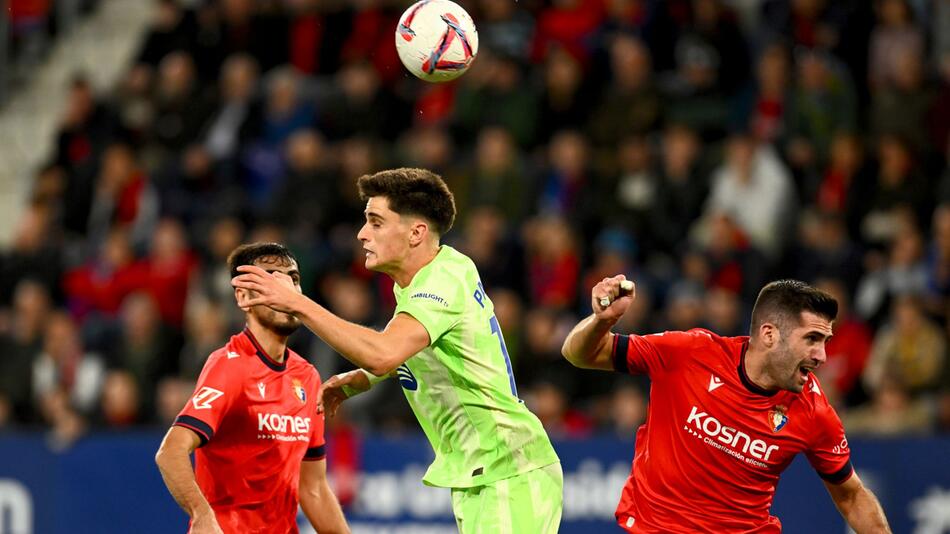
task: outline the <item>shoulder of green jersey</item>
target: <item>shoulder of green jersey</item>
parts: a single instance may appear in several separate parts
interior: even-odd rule
[[[448,307],[449,303],[447,299],[440,295],[434,292],[430,291],[418,291],[413,293],[409,296],[409,300],[424,300],[433,301],[440,304],[444,307]]]

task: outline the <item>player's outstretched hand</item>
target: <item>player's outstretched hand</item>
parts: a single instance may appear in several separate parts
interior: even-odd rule
[[[224,534],[223,531],[219,525],[213,512],[206,514],[198,514],[193,518],[190,530],[189,529],[190,534]]]
[[[360,368],[352,371],[336,375],[324,382],[318,392],[317,399],[318,412],[324,412],[328,417],[333,417],[342,402],[352,395],[364,392],[370,389],[371,384],[365,373]]]
[[[623,274],[609,278],[605,278],[592,288],[591,301],[593,312],[599,319],[613,321],[617,321],[629,308],[635,298],[635,286],[633,282],[627,280]]]
[[[269,273],[259,267],[251,265],[243,265],[236,268],[241,274],[232,279],[232,285],[237,288],[242,288],[253,292],[248,298],[238,303],[242,308],[260,305],[267,306],[277,311],[288,313],[296,313],[293,304],[297,298],[301,298],[301,293],[289,276],[279,272]]]

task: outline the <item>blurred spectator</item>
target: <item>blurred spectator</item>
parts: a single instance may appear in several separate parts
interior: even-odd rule
[[[863,205],[854,207],[860,215],[862,237],[864,241],[874,244],[880,244],[893,238],[895,231],[901,227],[897,222],[905,211],[912,214],[917,226],[925,227],[928,222],[924,214],[930,212],[928,208],[932,200],[927,188],[925,178],[918,173],[909,146],[900,137],[884,136],[878,143],[879,169],[877,179]]]
[[[877,3],[877,13],[878,23],[872,33],[870,40],[869,78],[872,89],[877,89],[893,84],[897,81],[903,63],[913,58],[920,58],[924,51],[924,37],[921,29],[914,25],[913,13],[907,0],[882,0]]]
[[[925,304],[930,311],[938,315],[944,315],[946,310],[941,308],[950,296],[950,204],[945,203],[938,207],[934,213],[932,227],[933,237],[926,253],[927,284]]]
[[[171,426],[182,409],[189,401],[194,391],[194,382],[185,380],[175,377],[166,377],[159,382],[156,391],[156,416],[155,421],[163,427]]]
[[[931,148],[929,132],[924,126],[928,124],[928,115],[932,110],[935,95],[926,84],[924,78],[925,74],[923,60],[919,53],[901,52],[899,60],[894,66],[891,82],[878,90],[872,97],[872,108],[870,114],[870,123],[871,133],[878,137],[882,135],[896,135],[904,139],[917,154],[927,154]],[[903,0],[889,0],[885,3],[901,2]]]
[[[852,133],[841,131],[835,134],[830,149],[829,162],[812,195],[810,187],[806,184],[807,198],[814,199],[814,203],[820,211],[845,217],[849,234],[854,238],[860,238],[860,207],[867,202],[867,196],[871,193],[873,178],[872,171],[866,160],[864,148],[858,136]]]
[[[137,65],[144,65],[155,69],[164,57],[173,52],[180,50],[189,50],[191,43],[191,37],[194,31],[193,22],[178,0],[156,0],[152,2],[153,18],[143,40],[138,54]]]
[[[786,148],[787,157],[793,169],[804,169],[824,163],[834,134],[842,130],[853,130],[857,125],[857,106],[856,97],[847,74],[828,54],[815,50],[801,50],[796,55],[798,82],[794,91],[789,120],[788,144]]]
[[[491,52],[517,58],[522,61],[527,60],[531,45],[531,40],[534,33],[535,20],[520,4],[511,2],[507,0],[480,0],[481,14],[478,24],[480,48]]]
[[[738,293],[734,290],[722,287],[712,287],[706,291],[703,306],[705,310],[705,317],[702,324],[712,331],[722,336],[733,336],[746,335],[748,331],[748,325],[744,324],[744,311]]]
[[[593,141],[600,146],[608,146],[627,133],[644,133],[655,127],[659,122],[663,113],[661,96],[654,83],[649,52],[643,42],[631,36],[617,36],[610,45],[610,67],[611,79],[604,89],[597,107],[589,121],[587,131]]]
[[[794,191],[790,174],[769,146],[758,144],[748,135],[739,134],[730,139],[726,159],[722,166],[713,172],[710,196],[705,209],[707,217],[716,214],[725,214],[732,218],[753,245],[762,252],[773,257],[777,256],[782,250],[786,228],[794,209]]]
[[[160,194],[162,207],[161,212],[163,217],[173,217],[187,225],[193,238],[205,233],[213,220],[222,217],[242,214],[246,211],[249,200],[236,182],[226,178],[227,172],[226,163],[216,162],[209,151],[203,146],[195,144],[184,149],[180,157],[173,158],[166,167],[157,173],[155,182]]]
[[[566,131],[555,134],[549,146],[547,167],[542,170],[538,185],[539,189],[537,211],[541,215],[561,217],[585,237],[591,237],[595,231],[600,217],[598,195],[600,186],[590,164],[589,148],[584,137],[578,131]]]
[[[943,331],[925,316],[920,306],[919,300],[911,296],[900,296],[895,301],[891,315],[891,321],[880,330],[874,339],[870,358],[863,374],[863,382],[874,397],[879,396],[879,390],[888,386],[890,381],[904,388],[912,396],[931,389],[939,383],[945,359],[946,343]]]
[[[67,394],[60,390],[54,390],[40,398],[39,411],[44,421],[48,426],[50,431],[47,437],[48,446],[55,451],[61,451],[66,449],[74,443],[85,431],[86,423],[70,404]]]
[[[657,171],[660,177],[656,200],[651,211],[651,230],[652,240],[657,249],[668,254],[677,254],[682,245],[683,237],[688,234],[689,229],[700,215],[709,190],[708,180],[701,167],[702,145],[696,132],[683,125],[671,124],[664,130],[662,138],[660,160]]]
[[[483,283],[487,291],[508,289],[519,295],[525,295],[525,258],[523,246],[512,233],[508,222],[497,208],[486,205],[469,210],[469,215],[462,230],[462,239],[457,245],[460,250],[473,259],[479,267],[479,272]]]
[[[69,234],[86,235],[96,181],[95,177],[100,158],[116,132],[116,122],[106,104],[97,102],[89,81],[80,75],[72,80],[68,97],[56,140],[55,161],[66,173],[66,181],[62,207],[63,227]]]
[[[105,372],[104,362],[99,355],[85,350],[77,326],[67,314],[57,311],[48,317],[45,331],[44,350],[36,356],[32,367],[32,380],[33,394],[39,401],[40,406],[46,405],[48,396],[63,394],[70,407],[80,413],[87,416],[93,413],[101,390]]]
[[[547,434],[554,438],[580,438],[587,437],[593,429],[593,424],[582,412],[568,405],[569,392],[565,391],[566,386],[553,380],[541,379],[535,381],[525,394],[525,401],[529,408],[540,420]]]
[[[51,309],[50,296],[42,285],[25,277],[19,281],[15,288],[9,317],[0,324],[0,392],[5,398],[19,422],[31,421],[33,414],[33,395],[31,389],[31,377],[34,358],[43,348],[43,333],[48,316]]]
[[[532,196],[535,188],[525,162],[522,159],[514,139],[510,132],[500,127],[485,127],[479,133],[471,164],[459,174],[452,188],[461,219],[471,216],[472,210],[485,206],[490,206],[498,209],[506,224],[517,225],[522,223],[531,207],[526,200]]]
[[[102,167],[97,182],[88,223],[89,244],[94,247],[103,242],[112,229],[116,227],[127,230],[134,247],[143,247],[149,239],[159,214],[159,198],[140,163],[133,148],[124,142],[116,141],[108,147],[102,157]]]
[[[133,375],[127,371],[115,370],[109,372],[106,376],[103,387],[103,392],[100,403],[100,412],[101,424],[109,428],[125,428],[144,421],[144,411],[141,405],[141,392],[138,383]]]
[[[203,132],[204,144],[208,152],[216,161],[229,160],[235,156],[241,143],[253,132],[260,130],[261,110],[258,103],[259,67],[252,57],[244,54],[239,54],[228,58],[222,66],[219,84],[219,92],[217,108],[210,115]]]
[[[148,270],[147,288],[157,306],[162,319],[166,324],[179,329],[183,323],[184,307],[188,292],[188,285],[198,262],[189,248],[183,226],[177,220],[165,219],[158,224],[153,235],[146,263]]]
[[[703,287],[691,281],[681,281],[673,285],[667,294],[664,321],[660,328],[661,331],[687,330],[700,326],[703,322],[705,299],[705,291]]]
[[[863,390],[860,386],[859,379],[864,372],[871,348],[872,334],[869,328],[851,309],[848,288],[844,279],[830,278],[821,278],[814,283],[816,287],[830,294],[838,302],[838,314],[833,324],[833,337],[827,343],[825,349],[827,361],[814,371],[819,378],[826,395],[832,403],[838,406],[844,405],[855,406],[862,398]]]
[[[538,142],[548,142],[552,134],[561,130],[582,128],[588,119],[595,101],[591,89],[590,79],[579,61],[562,48],[554,48],[548,55],[544,64],[543,89],[539,110]]]
[[[813,210],[805,210],[800,218],[799,241],[794,256],[796,277],[803,280],[813,280],[819,277],[828,276],[847,281],[849,288],[853,288],[860,279],[862,268],[862,252],[849,237],[841,215],[829,212],[817,212]]]
[[[663,82],[664,88],[671,101],[668,107],[669,119],[684,123],[706,136],[717,136],[722,133],[728,118],[728,102],[746,80],[749,61],[748,47],[743,34],[738,28],[734,12],[720,0],[693,0],[690,21],[682,28],[674,45],[675,70],[670,73]]]
[[[324,230],[329,226],[339,201],[337,186],[337,179],[332,166],[331,154],[323,138],[319,133],[309,129],[296,131],[286,142],[286,175],[281,181],[270,203],[269,210],[269,219],[302,236],[312,238],[313,232]]]
[[[108,358],[110,372],[104,387],[103,410],[116,409],[119,413],[118,418],[130,423],[151,412],[156,386],[161,378],[176,371],[180,345],[174,334],[162,324],[157,306],[150,294],[139,292],[126,297],[121,310],[119,334],[109,351]],[[133,414],[130,406],[110,406],[111,400],[105,398],[111,395],[121,397],[117,402],[132,404],[133,393],[135,409]],[[112,424],[110,415],[107,411],[106,418]],[[132,385],[126,384],[131,379]]]
[[[155,117],[149,136],[150,141],[162,149],[170,151],[180,150],[197,139],[202,127],[212,112],[211,101],[197,79],[193,59],[185,52],[178,51],[166,55],[160,62],[153,98]]]
[[[647,410],[647,399],[642,388],[635,382],[628,380],[619,383],[614,389],[610,397],[610,416],[611,430],[622,439],[632,440],[640,426],[645,423]]]
[[[225,344],[232,330],[227,319],[229,314],[225,313],[224,306],[217,302],[205,299],[198,299],[188,306],[185,327],[186,341],[181,351],[178,367],[180,376],[191,381],[197,380],[199,374],[210,354]],[[173,420],[183,404],[179,404],[171,414]]]
[[[739,129],[747,129],[756,140],[765,143],[775,143],[784,139],[787,134],[787,115],[792,99],[790,85],[791,63],[788,51],[782,44],[774,43],[761,52],[756,67],[754,84],[741,93],[735,104],[733,112],[736,116],[733,120]]]
[[[65,273],[62,283],[66,298],[66,304],[74,316],[83,321],[91,315],[95,318],[109,319],[116,315],[124,298],[132,292],[145,286],[148,278],[147,266],[142,261],[137,261],[128,236],[128,232],[122,229],[112,229],[94,256],[84,264]]]
[[[366,61],[353,61],[344,65],[336,75],[335,89],[327,99],[320,111],[320,126],[330,139],[338,139],[358,135],[374,138],[383,138],[390,139],[396,136],[402,124],[408,123],[410,119],[406,103],[401,101],[383,86],[376,70]]]
[[[46,291],[56,300],[60,300],[61,295],[59,283],[63,260],[61,250],[62,243],[57,234],[58,227],[53,219],[52,206],[35,203],[26,208],[14,231],[10,249],[0,249],[0,302],[4,305],[10,303],[16,283],[25,278],[29,278],[43,285]]]
[[[875,392],[870,402],[865,405],[842,413],[842,422],[849,435],[891,437],[903,435],[920,435],[929,433],[931,429],[931,415],[925,403],[918,399],[914,399],[898,380],[886,377]]]
[[[565,220],[557,217],[546,217],[529,223],[528,264],[527,268],[531,301],[532,305],[563,310],[573,305],[577,293],[580,264],[576,240]]]
[[[898,233],[892,240],[886,264],[879,268],[871,266],[866,274],[860,281],[856,289],[855,302],[858,313],[869,320],[877,321],[881,319],[880,315],[884,312],[893,298],[902,295],[922,295],[926,289],[927,275],[923,257],[923,244],[921,236],[914,226],[905,223],[899,226]]]
[[[652,148],[646,138],[639,136],[626,136],[620,140],[617,149],[618,174],[611,186],[613,190],[609,191],[608,198],[614,199],[616,207],[610,209],[613,219],[623,225],[646,249],[653,250],[654,219],[660,188],[659,178],[653,163]]]
[[[344,32],[348,33],[339,54],[341,61],[370,60],[379,75],[388,85],[395,82],[404,72],[398,58],[391,33],[397,25],[404,6],[399,3],[391,3],[384,0],[366,0],[355,3],[356,8],[354,12],[347,9],[351,3],[345,2],[330,4],[316,0],[310,0],[328,15],[325,27],[325,38],[321,46],[321,71],[327,73],[339,70],[339,65],[333,62],[334,46],[339,43]],[[348,29],[344,21],[352,14],[352,26]],[[299,51],[299,46],[293,46],[295,52]]]
[[[514,57],[481,52],[470,73],[460,83],[454,106],[454,119],[462,135],[469,139],[475,138],[479,130],[488,126],[500,126],[509,132],[520,146],[529,146],[535,141],[537,133],[536,127],[539,103],[537,94],[533,87],[525,82],[526,68]]]
[[[602,1],[568,0],[556,0],[538,13],[531,54],[531,59],[536,63],[541,62],[554,47],[562,47],[575,57],[588,59],[587,43],[604,18],[604,9]]]

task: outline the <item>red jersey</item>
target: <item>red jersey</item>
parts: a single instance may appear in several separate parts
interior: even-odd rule
[[[650,376],[651,388],[647,419],[637,432],[632,472],[625,485],[616,513],[618,524],[629,532],[639,533],[700,531],[774,533],[781,531],[780,521],[769,513],[779,476],[801,451],[821,477],[833,483],[845,482],[853,472],[843,426],[812,374],[800,394],[784,390],[769,392],[755,386],[746,376],[743,364],[749,337],[723,338],[701,328],[683,332],[672,332],[643,336],[614,336],[613,362],[617,371]]]
[[[321,383],[317,369],[290,349],[286,351],[283,363],[278,364],[267,356],[246,328],[242,333],[232,337],[226,346],[211,354],[199,377],[194,395],[173,423],[196,432],[202,443],[195,453],[195,470],[197,483],[215,512],[217,520],[225,533],[297,533],[298,486],[301,461],[325,458],[324,417],[316,411],[315,398]]]

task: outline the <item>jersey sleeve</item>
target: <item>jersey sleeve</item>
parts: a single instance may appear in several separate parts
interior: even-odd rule
[[[313,424],[308,447],[303,459],[306,461],[315,461],[324,459],[326,455],[325,428],[325,415],[321,412],[317,412],[315,405],[312,415]],[[321,381],[318,375],[314,381],[310,393],[312,399],[316,399],[319,390],[321,386]]]
[[[398,301],[395,313],[405,313],[411,316],[424,326],[429,335],[431,345],[460,322],[465,306],[461,293],[458,289],[459,284],[454,281],[443,276],[432,276],[425,283],[408,288],[408,293]]]
[[[172,424],[187,428],[197,433],[201,441],[199,446],[203,446],[213,439],[215,432],[228,412],[240,388],[235,384],[227,371],[229,360],[216,353],[208,359],[198,379],[194,393]]]
[[[615,335],[613,339],[612,356],[614,369],[619,372],[636,375],[643,374],[653,377],[657,374],[671,370],[683,358],[688,357],[692,350],[700,341],[701,331],[692,330],[687,332],[673,331],[647,335]]]
[[[808,461],[822,479],[833,484],[840,484],[848,480],[853,473],[853,468],[850,458],[850,451],[844,429],[839,417],[823,395],[816,390],[811,393],[820,396],[815,411],[816,420],[814,437],[805,453]]]

